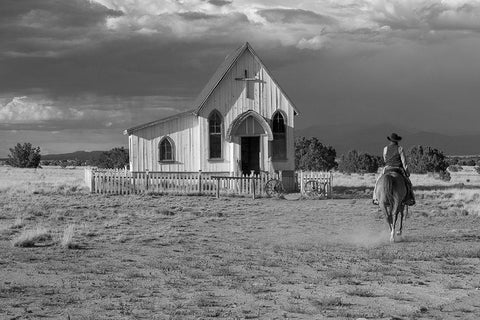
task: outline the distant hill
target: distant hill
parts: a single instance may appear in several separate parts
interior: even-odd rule
[[[469,155],[480,154],[480,134],[472,135],[463,135],[453,136],[430,132],[415,131],[414,129],[407,129],[387,124],[373,126],[361,125],[341,125],[313,126],[308,128],[296,130],[295,136],[316,137],[324,144],[333,146],[336,150],[338,155],[344,154],[350,150],[354,149],[372,154],[380,155],[383,147],[388,141],[386,138],[390,133],[395,132],[403,137],[402,145],[407,149],[415,145],[421,145],[434,147],[442,151],[447,155]]]
[[[73,160],[77,159],[82,161],[86,161],[92,159],[98,158],[104,151],[90,151],[92,152],[84,151],[75,151],[77,152],[61,154],[56,154],[42,155],[42,160]]]

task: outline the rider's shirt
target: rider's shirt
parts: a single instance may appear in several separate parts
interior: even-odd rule
[[[384,158],[386,166],[391,167],[393,167],[404,168],[402,159],[401,155],[403,154],[403,148],[394,143],[387,145],[384,149]]]

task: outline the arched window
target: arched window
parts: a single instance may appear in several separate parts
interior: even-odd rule
[[[273,117],[272,122],[272,131],[273,135],[272,148],[272,158],[279,160],[287,158],[286,153],[286,127],[285,122],[286,124],[285,118],[281,112],[276,112]]]
[[[214,110],[210,115],[208,119],[209,123],[209,159],[222,159],[222,120],[221,116],[218,111]]]
[[[160,141],[159,148],[159,157],[160,161],[173,161],[174,159],[174,153],[173,142],[170,138],[166,137]]]

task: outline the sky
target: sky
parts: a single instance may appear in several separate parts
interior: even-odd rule
[[[41,147],[42,154],[60,153],[81,150],[106,150],[118,146],[126,146],[128,140],[123,131],[130,127],[192,109],[192,103],[226,56],[245,42],[249,42],[300,111],[296,119],[296,128],[330,124],[371,125],[389,123],[418,130],[452,134],[480,133],[480,1],[435,0],[399,1],[373,0],[195,0],[0,0],[0,157],[5,157],[16,143],[30,142]]]

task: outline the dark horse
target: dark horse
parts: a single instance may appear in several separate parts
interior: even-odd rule
[[[390,236],[390,242],[395,242],[395,227],[399,212],[401,216],[400,223],[400,228],[396,234],[400,236],[402,232],[404,213],[405,206],[403,202],[407,193],[407,189],[404,178],[402,175],[397,172],[394,171],[385,173],[379,178],[376,191],[376,196],[379,202],[379,205],[385,215],[390,228],[391,235]]]

